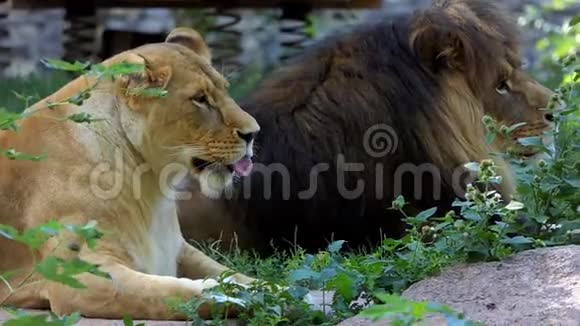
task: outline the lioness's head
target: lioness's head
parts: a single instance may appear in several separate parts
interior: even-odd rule
[[[443,77],[448,87],[456,91],[447,95],[456,99],[445,99],[449,102],[457,102],[463,119],[481,119],[481,115],[474,115],[473,108],[464,104],[470,102],[483,109],[483,114],[489,115],[502,124],[509,126],[522,122],[526,124],[518,128],[512,134],[513,138],[540,136],[553,127],[553,115],[545,109],[552,95],[551,91],[537,82],[522,69],[523,63],[519,47],[519,32],[515,23],[505,12],[489,1],[477,0],[437,0],[433,7],[417,16],[411,34],[411,43],[415,51],[438,78]],[[529,148],[517,147],[521,154],[525,157],[536,153]],[[514,142],[504,142],[498,139],[496,144],[503,150]],[[481,121],[471,121],[465,125],[474,127],[481,126]],[[548,136],[545,141],[550,141]]]
[[[200,183],[202,192],[209,197],[217,197],[232,183],[232,174],[247,175],[252,170],[253,140],[260,128],[254,118],[240,108],[227,92],[228,82],[211,65],[210,51],[199,34],[191,29],[179,28],[169,34],[165,43],[147,45],[130,51],[124,54],[125,61],[146,65],[144,74],[126,76],[118,80],[119,97],[122,98],[120,112],[121,124],[130,142],[157,173],[162,173],[163,169],[174,163],[186,166]],[[167,96],[147,96],[146,91],[151,88],[167,90]]]

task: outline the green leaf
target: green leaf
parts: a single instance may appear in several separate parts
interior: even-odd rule
[[[570,185],[575,188],[580,188],[580,179],[578,178],[572,179],[568,178],[563,180]]]
[[[49,280],[63,284],[73,288],[82,289],[86,288],[86,286],[73,277],[84,273],[88,273],[105,278],[110,278],[109,274],[103,272],[98,269],[98,266],[78,259],[66,260],[53,256],[49,256],[35,266],[35,270],[45,278]]]
[[[69,115],[66,119],[72,121],[76,123],[90,123],[99,121],[103,121],[106,119],[98,118],[94,118],[91,114],[84,112],[79,112],[81,113],[77,113]]]
[[[86,90],[81,92],[80,92],[68,98],[65,102],[68,103],[78,106],[81,106],[84,102],[86,100],[90,98],[90,91]],[[51,108],[55,106],[57,106],[53,104],[51,104]]]
[[[82,238],[90,249],[94,249],[96,245],[96,241],[102,238],[104,233],[97,229],[97,221],[93,220],[87,223],[87,224],[83,226],[71,225],[66,225],[67,229],[75,233]]]
[[[19,233],[18,230],[11,226],[0,224],[0,237],[2,237],[13,240],[17,237]]]
[[[0,280],[3,280],[8,281],[13,277],[19,275],[19,272],[17,271],[7,271],[9,272],[0,273]]]
[[[0,149],[0,156],[4,156],[10,160],[24,160],[33,161],[37,162],[46,159],[47,155],[46,154],[38,155],[31,155],[24,153],[16,151],[14,148],[9,148],[4,150]]]
[[[336,268],[332,267],[330,267],[323,269],[320,273],[320,281],[325,282],[326,282],[333,278],[337,275],[337,271]]]
[[[540,189],[545,192],[550,192],[555,189],[559,187],[563,184],[563,181],[556,177],[552,175],[549,175],[542,179],[542,180],[540,184]]]
[[[399,195],[392,204],[392,208],[401,210],[402,209],[403,209],[406,204],[404,197],[401,195]]]
[[[481,221],[482,219],[481,215],[475,210],[471,209],[464,210],[461,214],[462,217],[468,220],[475,221]]]
[[[21,114],[9,112],[5,109],[4,108],[0,108],[0,130],[3,130],[18,131],[17,121],[25,117]]]
[[[144,64],[139,64],[124,62],[113,64],[103,69],[99,67],[95,67],[95,71],[99,71],[104,76],[120,76],[134,74],[143,73],[146,68]]]
[[[496,138],[496,135],[498,135],[494,132],[488,132],[485,137],[485,143],[489,145],[493,143]]]
[[[517,123],[511,126],[507,129],[508,134],[510,134],[518,128],[519,128],[527,124],[526,122],[519,122],[521,123]]]
[[[434,207],[427,210],[420,212],[415,218],[415,220],[421,221],[425,222],[436,213],[437,209],[437,207]]]
[[[247,304],[244,300],[230,296],[226,295],[222,293],[209,293],[206,297],[216,303],[227,304],[233,304],[241,307],[245,307],[248,305]]]
[[[141,96],[151,98],[162,98],[166,97],[168,93],[165,89],[159,88],[132,88],[128,89],[128,95]]]
[[[574,26],[578,24],[580,24],[580,15],[578,15],[574,16],[571,20],[570,19],[569,26]]]
[[[356,284],[356,279],[345,273],[339,273],[333,279],[328,282],[327,287],[329,289],[333,289],[336,293],[344,298],[346,302],[350,302],[355,299],[357,293]]]
[[[472,203],[467,201],[463,201],[459,199],[453,200],[452,207],[464,207],[472,205]]]
[[[41,59],[41,63],[47,67],[51,69],[66,71],[71,72],[82,72],[91,65],[87,62],[83,63],[76,61],[73,63],[55,59]]]
[[[45,279],[49,280],[66,285],[73,288],[82,289],[87,287],[74,278],[69,275],[65,274],[59,273],[59,268],[63,261],[62,259],[53,256],[49,256],[41,262],[35,266],[35,271],[42,275]]]
[[[16,326],[71,326],[75,325],[79,322],[81,318],[80,313],[74,313],[68,316],[64,316],[60,318],[53,314],[37,314],[31,315],[22,310],[10,311],[10,313],[16,317],[6,321],[3,325]]]
[[[61,225],[54,221],[52,221],[43,225],[25,230],[22,234],[18,235],[14,240],[15,240],[28,246],[33,249],[37,249],[41,247],[47,240],[56,235],[60,232]]]
[[[516,237],[509,238],[505,238],[500,241],[501,243],[515,245],[524,244],[528,244],[533,243],[533,239],[527,237],[521,236],[514,236]]]
[[[464,163],[464,167],[469,171],[474,172],[479,172],[480,170],[480,164],[476,162],[470,162],[465,164]]]
[[[291,272],[288,278],[291,282],[297,282],[307,280],[316,280],[320,279],[320,273],[317,272],[310,269],[304,268],[300,269],[298,269]]]
[[[62,317],[62,319],[64,326],[71,326],[75,325],[80,322],[81,316],[79,312],[75,312],[71,314],[72,315]]]
[[[337,240],[339,241],[335,241],[328,245],[328,252],[333,253],[339,253],[343,246],[346,241],[342,240]]]
[[[45,314],[38,315],[29,315],[17,317],[6,321],[3,324],[3,326],[62,326],[62,324],[58,322],[50,320],[50,316]]]
[[[54,221],[44,224],[37,227],[28,229],[21,233],[20,233],[14,228],[10,226],[4,225],[0,225],[0,235],[28,246],[33,249],[37,249],[43,244],[51,237],[57,234],[60,231],[61,225]]]
[[[535,137],[529,137],[519,138],[518,141],[521,145],[528,147],[541,147],[545,146],[543,144],[542,138],[538,136],[533,136]]]
[[[130,316],[125,316],[123,319],[123,325],[126,326],[133,326],[134,324],[133,318]]]
[[[512,211],[520,210],[524,208],[524,204],[520,202],[512,200],[509,204],[505,206],[505,209]]]
[[[303,300],[305,297],[309,292],[308,288],[300,286],[290,286],[288,290],[288,292],[294,299],[299,300]]]

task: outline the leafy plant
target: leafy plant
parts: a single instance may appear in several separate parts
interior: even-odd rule
[[[375,296],[382,304],[375,305],[363,311],[360,316],[368,318],[373,320],[390,319],[390,325],[397,326],[412,325],[425,320],[430,315],[439,314],[444,316],[448,325],[459,326],[465,326],[478,325],[477,323],[465,320],[463,315],[456,312],[448,306],[426,302],[424,301],[420,302],[408,300],[396,295],[382,293]]]

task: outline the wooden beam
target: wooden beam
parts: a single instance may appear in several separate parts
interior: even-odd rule
[[[215,7],[230,8],[277,8],[284,5],[297,5],[306,4],[314,8],[348,8],[352,9],[357,8],[379,8],[381,5],[381,0],[95,0],[97,8],[113,8],[117,7],[138,8],[155,7],[178,8],[211,8]],[[13,0],[13,8],[22,9],[64,8],[66,4],[66,0]]]

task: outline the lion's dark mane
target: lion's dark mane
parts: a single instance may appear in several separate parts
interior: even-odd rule
[[[422,179],[423,192],[413,203],[418,210],[436,206],[447,209],[456,195],[450,185],[450,170],[464,163],[458,156],[455,160],[445,140],[448,118],[441,114],[440,98],[444,91],[439,74],[443,62],[426,60],[421,57],[431,43],[441,42],[447,31],[452,31],[466,40],[464,64],[472,70],[463,72],[471,78],[469,86],[476,95],[480,84],[495,73],[481,64],[503,54],[504,49],[490,46],[486,35],[475,25],[459,23],[441,10],[431,8],[393,21],[368,24],[346,34],[324,41],[279,70],[242,103],[242,107],[255,117],[262,127],[257,139],[257,163],[267,165],[279,163],[287,167],[290,178],[289,199],[284,198],[282,176],[274,172],[271,184],[271,198],[264,199],[265,180],[260,172],[251,175],[250,197],[238,199],[246,215],[246,224],[255,229],[266,245],[273,238],[278,245],[297,243],[308,249],[323,247],[331,239],[345,239],[353,246],[371,243],[381,235],[400,236],[405,229],[399,213],[388,209],[395,197],[393,175],[400,164],[436,164],[441,171],[441,198],[433,198],[432,187],[434,180],[427,176]],[[363,141],[366,130],[378,124],[386,124],[394,129],[398,139],[396,151],[375,159],[364,150]],[[517,38],[515,25],[495,7],[484,1],[465,1],[478,18],[501,31],[506,45]],[[343,198],[337,186],[336,157],[343,154],[347,163],[364,163],[365,172],[345,172],[345,189],[354,189],[359,179],[365,182],[365,193],[353,199]],[[319,163],[329,163],[330,170],[319,174],[316,193],[312,199],[299,199],[297,193],[309,188],[312,167]],[[420,34],[421,50],[411,40],[418,26],[437,26],[437,32]],[[376,178],[382,178],[374,172],[377,164],[384,165],[382,199],[377,199]],[[415,188],[411,179],[403,178],[401,194],[412,200]],[[451,158],[444,167],[431,154],[444,151]],[[446,6],[446,2],[439,2],[439,6]]]

